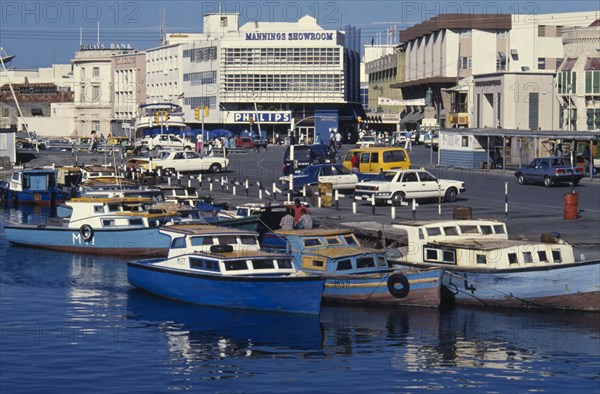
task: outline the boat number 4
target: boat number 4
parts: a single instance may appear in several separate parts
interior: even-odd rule
[[[464,290],[472,292],[471,293],[471,294],[475,294],[476,288],[473,283],[468,280],[467,274],[463,274],[464,282]],[[452,294],[458,294],[459,290],[459,286],[453,282],[454,277],[451,277],[448,283],[447,288],[450,290]]]

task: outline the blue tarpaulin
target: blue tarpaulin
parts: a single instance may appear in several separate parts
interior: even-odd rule
[[[217,130],[207,131],[207,134],[209,139],[226,137],[226,138],[230,138],[233,134],[231,131],[224,129],[215,129]]]

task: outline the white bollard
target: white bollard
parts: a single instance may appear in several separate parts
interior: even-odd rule
[[[356,214],[357,212],[357,206],[356,201],[353,201],[352,204],[352,208],[353,214]]]
[[[319,194],[318,199],[318,208],[321,208],[322,206],[322,198]]]
[[[209,184],[209,190],[212,191],[213,191],[213,185],[212,178]]]
[[[191,189],[192,185],[192,179],[188,179],[188,187],[190,187]]]
[[[394,220],[396,219],[396,207],[393,205],[392,204],[391,211],[391,219]]]
[[[236,194],[236,186],[234,183],[232,190],[232,193],[234,197]]]
[[[167,182],[168,186],[171,186],[171,178],[169,175],[167,178]]]
[[[263,197],[263,192],[262,188],[259,188],[259,199],[262,199]]]

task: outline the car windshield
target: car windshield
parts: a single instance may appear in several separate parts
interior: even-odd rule
[[[345,167],[340,165],[336,165],[335,168],[339,174],[349,174],[352,172]]]
[[[397,173],[392,171],[384,171],[379,174],[374,178],[372,179],[375,181],[382,181],[391,182],[395,177]]]
[[[162,160],[169,158],[170,152],[166,151],[161,151],[163,152],[160,152],[157,158],[157,159]]]

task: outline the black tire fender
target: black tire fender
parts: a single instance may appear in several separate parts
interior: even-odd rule
[[[79,232],[81,236],[84,241],[88,242],[92,240],[94,236],[94,232],[93,228],[89,225],[85,224],[87,225],[82,225],[79,230]]]
[[[405,298],[409,294],[410,290],[410,285],[408,279],[402,274],[397,273],[393,274],[388,278],[387,283],[388,290],[393,297],[400,298]],[[403,286],[400,288],[395,287],[399,284]]]
[[[229,244],[220,244],[216,245],[212,245],[210,248],[210,252],[213,253],[225,253],[232,252],[233,250],[233,246]]]

